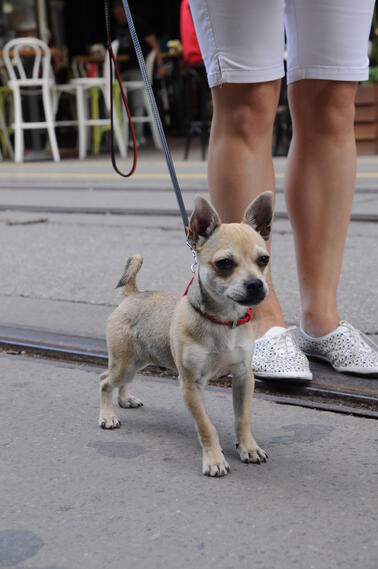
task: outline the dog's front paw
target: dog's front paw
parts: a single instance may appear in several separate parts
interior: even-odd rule
[[[119,418],[115,415],[112,415],[108,416],[100,416],[99,419],[99,426],[104,429],[115,429],[120,428],[121,423]]]
[[[137,408],[143,406],[143,402],[139,399],[131,395],[129,395],[125,398],[119,397],[118,399],[118,403],[120,407],[125,408]]]
[[[204,475],[211,477],[222,477],[226,475],[230,472],[230,467],[223,454],[220,450],[219,452],[215,453],[211,453],[211,456],[207,453],[203,453],[203,466],[202,471]]]
[[[265,450],[264,450],[257,445],[258,444],[248,447],[241,444],[236,444],[241,461],[244,463],[249,463],[260,464],[267,461],[268,455]]]

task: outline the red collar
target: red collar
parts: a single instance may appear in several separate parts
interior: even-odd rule
[[[236,321],[230,320],[223,321],[217,319],[208,313],[201,310],[195,306],[191,305],[192,307],[204,317],[212,322],[220,325],[224,325],[233,328],[246,324],[252,319],[253,313],[253,308],[247,308],[245,315],[241,317]],[[190,287],[194,279],[194,275],[190,280],[183,294],[183,297],[187,295]]]

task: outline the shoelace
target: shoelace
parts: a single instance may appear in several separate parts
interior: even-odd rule
[[[373,342],[364,333],[352,326],[349,322],[345,321],[340,321],[340,326],[344,326],[348,329],[353,340],[355,341],[352,354],[358,358],[360,351],[369,352],[367,353],[375,352],[376,348]]]
[[[265,343],[271,342],[275,346],[274,355],[275,359],[278,359],[278,357],[286,355],[295,356],[298,350],[298,347],[294,338],[291,332],[296,327],[290,327],[285,331],[276,336],[266,338],[264,341]]]
[[[294,328],[288,328],[288,330],[282,333],[278,338],[279,340],[276,353],[276,359],[280,355],[284,355],[286,354],[291,356],[295,356],[298,349],[297,345],[293,336],[291,332]]]

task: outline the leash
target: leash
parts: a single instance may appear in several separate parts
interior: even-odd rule
[[[138,155],[135,132],[128,103],[120,75],[115,55],[112,46],[109,5],[109,0],[104,0],[105,13],[105,17],[107,37],[106,47],[109,59],[110,74],[110,152],[112,164],[115,171],[121,176],[127,178],[133,174],[136,168]],[[114,126],[113,93],[113,65],[115,71],[117,80],[119,85],[123,102],[127,113],[133,144],[133,162],[130,170],[126,173],[122,172],[118,167],[116,161],[114,147]]]
[[[189,225],[189,221],[173,162],[157,106],[151,83],[149,79],[143,54],[135,28],[129,5],[127,0],[122,0],[124,9],[132,40],[142,76],[145,84],[146,90],[151,107],[169,172],[184,226],[185,234],[187,237]],[[115,171],[124,177],[128,177],[132,175],[136,168],[137,156],[137,149],[134,129],[129,108],[122,84],[115,56],[111,47],[110,15],[109,10],[109,0],[105,0],[105,14],[107,33],[107,47],[111,70],[110,74],[111,112],[111,127],[113,123],[113,89],[112,62],[116,72],[117,79],[121,89],[122,98],[127,112],[132,135],[134,151],[134,157],[133,164],[129,172],[125,174],[118,169],[114,156],[113,133],[113,129],[111,128],[111,149],[112,163]],[[193,273],[196,265],[196,257],[195,252],[187,241],[189,247],[195,260],[192,266]]]

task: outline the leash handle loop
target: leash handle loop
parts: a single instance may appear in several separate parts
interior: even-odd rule
[[[109,72],[110,80],[110,138],[109,142],[111,159],[114,170],[121,176],[127,178],[131,176],[135,171],[137,163],[137,146],[135,132],[127,99],[122,83],[115,55],[112,46],[109,6],[109,0],[104,0],[105,4],[105,17],[107,36],[106,48],[108,53],[110,73]],[[122,100],[127,113],[129,125],[133,143],[133,163],[128,172],[124,173],[118,167],[115,156],[114,143],[114,120],[113,87],[113,64],[118,83],[120,88]]]

